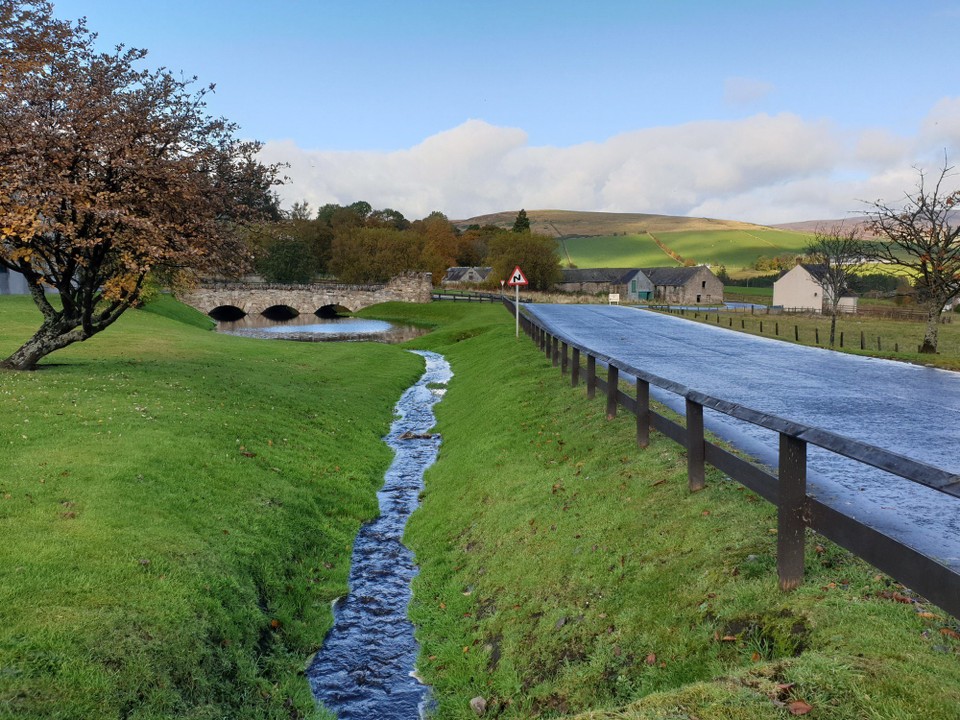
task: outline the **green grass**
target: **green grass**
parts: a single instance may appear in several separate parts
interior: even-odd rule
[[[686,259],[692,259],[698,264],[722,265],[732,270],[751,266],[759,256],[775,257],[787,253],[801,253],[812,238],[808,234],[770,229],[753,231],[737,230],[691,232],[672,232],[658,233],[657,238],[673,251]]]
[[[769,303],[772,299],[773,290],[772,287],[757,287],[747,286],[727,285],[724,289],[725,295],[731,294],[737,296],[748,296],[755,297],[758,303]]]
[[[564,239],[561,244],[561,256],[564,263],[568,260],[563,254],[564,246],[570,261],[579,268],[592,268],[613,267],[620,268],[674,266],[676,262],[661,250],[649,236],[635,234],[623,236],[582,237]]]
[[[524,338],[513,338],[513,319],[497,304],[382,305],[359,313],[435,327],[408,345],[445,353],[455,374],[436,411],[444,443],[406,536],[421,565],[412,610],[422,647],[419,671],[436,690],[440,719],[473,718],[469,698],[484,696],[494,717],[788,719],[790,702],[804,700],[815,708],[808,717],[838,719],[956,718],[960,700],[958,621],[922,602],[897,602],[908,591],[819,537],[809,537],[805,585],[786,595],[776,588],[774,508],[713,471],[703,492],[687,493],[683,450],[656,434],[647,450],[636,450],[632,417],[604,420],[602,400],[588,401]],[[5,446],[0,493],[0,718],[288,718],[315,715],[302,670],[330,623],[330,600],[344,591],[353,533],[373,512],[389,453],[381,441],[398,394],[420,373],[421,360],[390,345],[265,342],[217,335],[168,318],[184,310],[160,305],[158,313],[132,312],[105,333],[53,356],[40,372],[0,374],[0,437]],[[11,352],[39,321],[28,298],[1,298],[0,353]]]
[[[471,719],[470,698],[484,696],[490,716],[505,718],[541,717],[715,719],[790,718],[789,703],[803,700],[815,708],[809,717],[857,720],[864,718],[955,718],[960,704],[957,622],[930,605],[892,600],[903,588],[820,537],[809,536],[805,584],[788,595],[776,589],[774,508],[714,471],[704,492],[687,493],[682,449],[656,434],[649,449],[637,451],[632,417],[604,420],[602,400],[590,402],[551,366],[524,336],[515,341],[512,321],[499,307],[476,306],[456,325],[413,342],[447,355],[456,374],[436,412],[444,442],[438,462],[428,472],[422,507],[412,517],[406,536],[420,563],[412,610],[422,648],[419,671],[435,688],[440,718]],[[423,316],[420,308],[392,307],[388,314],[398,319]],[[438,322],[449,309],[427,308]]]
[[[770,229],[750,230],[719,230],[663,231],[653,233],[668,249],[687,260],[692,260],[698,264],[723,265],[730,271],[751,266],[759,256],[773,257],[786,253],[801,253],[811,238],[808,234]],[[565,248],[570,260],[580,268],[602,267],[655,267],[677,265],[676,261],[661,249],[650,235],[628,235],[569,238],[561,243],[561,254]]]
[[[377,513],[375,494],[391,456],[381,439],[391,420],[393,403],[423,368],[421,359],[389,345],[313,344],[258,341],[218,335],[166,317],[199,319],[194,312],[166,299],[145,311],[131,311],[103,334],[50,356],[36,373],[0,373],[0,436],[4,447],[0,491],[0,705],[1,718],[281,718],[319,716],[302,673],[307,657],[318,647],[331,621],[330,602],[345,591],[352,540],[360,523]],[[29,297],[4,297],[0,299],[0,353],[9,353],[40,323]]]

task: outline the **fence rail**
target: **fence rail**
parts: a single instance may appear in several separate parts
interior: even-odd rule
[[[587,398],[593,398],[598,390],[606,395],[606,415],[612,419],[621,407],[636,416],[637,445],[647,447],[651,428],[687,448],[689,490],[696,491],[705,486],[705,464],[709,464],[778,507],[777,562],[780,588],[787,591],[802,583],[804,568],[805,528],[811,528],[880,569],[956,617],[960,617],[960,573],[852,517],[807,495],[807,445],[813,445],[954,497],[960,497],[960,475],[821,428],[806,425],[711,396],[600,353],[575,342],[522,310],[518,318],[524,331],[575,386],[585,381]],[[773,431],[779,434],[779,458],[776,475],[741,458],[707,439],[703,427],[704,407]],[[654,411],[650,403],[650,385],[685,398],[684,425]],[[620,373],[635,377],[635,393],[629,395],[620,388]],[[504,306],[513,314],[518,313],[513,301],[504,298]],[[597,374],[597,364],[606,365],[606,379]]]

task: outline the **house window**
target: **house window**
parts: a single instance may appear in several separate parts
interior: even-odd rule
[[[701,303],[701,295],[698,294],[696,297],[696,303]]]
[[[632,279],[631,282],[630,286],[631,290],[631,294],[636,294],[637,292],[637,279]]]
[[[701,286],[702,289],[705,289],[706,285],[706,281],[702,281]]]

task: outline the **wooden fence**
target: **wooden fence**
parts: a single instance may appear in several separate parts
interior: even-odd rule
[[[805,528],[811,528],[885,572],[954,616],[960,618],[960,573],[806,493],[808,443],[860,463],[880,469],[954,497],[960,497],[960,476],[839,434],[764,413],[693,390],[582,346],[547,327],[544,323],[521,310],[520,326],[575,387],[584,381],[588,398],[593,398],[598,390],[606,394],[606,415],[613,419],[621,407],[636,416],[636,442],[641,449],[648,445],[650,430],[654,429],[686,448],[690,492],[704,488],[707,463],[778,507],[777,562],[780,589],[790,590],[802,583],[804,571]],[[704,407],[773,431],[779,434],[779,461],[776,475],[731,453],[705,437],[703,418]],[[685,425],[653,411],[650,403],[651,384],[685,399]],[[620,373],[636,378],[634,395],[625,393],[620,387]],[[598,363],[606,367],[606,380],[597,374]],[[515,315],[514,302],[505,298],[504,305]]]
[[[472,291],[448,291],[438,292],[434,291],[431,297],[433,301],[447,301],[486,302],[501,302],[504,295],[491,293]]]

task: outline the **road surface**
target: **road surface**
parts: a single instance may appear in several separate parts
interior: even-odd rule
[[[537,305],[524,306],[554,333],[613,358],[720,399],[841,434],[960,474],[960,373],[835,352],[750,335],[635,308],[597,305]],[[960,572],[960,500],[810,446],[808,490],[811,495],[895,537]],[[705,409],[705,424],[711,431],[765,463],[776,466],[777,434]],[[683,413],[683,398],[651,388],[654,398]]]

